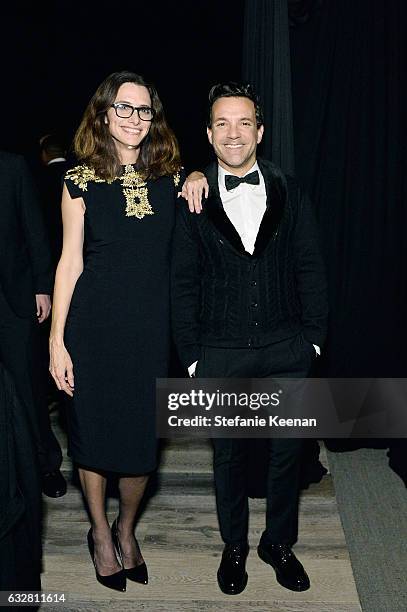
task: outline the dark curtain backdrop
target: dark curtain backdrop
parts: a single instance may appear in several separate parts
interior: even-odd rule
[[[406,327],[405,323],[407,270],[406,147],[406,88],[404,83],[407,65],[406,46],[406,4],[401,0],[329,0],[246,0],[243,48],[243,77],[255,85],[261,96],[265,109],[265,135],[262,153],[291,174],[296,167],[297,177],[312,197],[321,229],[322,243],[329,278],[330,322],[329,338],[323,354],[321,373],[332,376],[404,376],[406,368]]]
[[[242,78],[253,85],[260,96],[264,109],[265,133],[260,152],[266,158],[271,160],[289,174],[294,175],[294,151],[292,118],[290,52],[287,0],[246,0],[243,41],[243,57]]]
[[[322,243],[328,270],[330,299],[330,321],[329,340],[324,352],[324,373],[333,376],[406,376],[406,314],[407,255],[406,111],[407,105],[405,77],[407,67],[406,44],[406,3],[402,0],[333,0],[324,2],[308,21],[291,28],[291,49],[295,148],[297,176],[308,190],[315,205],[322,232]]]
[[[308,21],[291,29],[291,47],[295,148],[297,175],[309,191],[315,205],[322,232],[322,242],[328,271],[330,302],[330,325],[328,341],[321,364],[321,373],[331,376],[405,377],[407,368],[406,329],[407,242],[405,237],[407,225],[406,130],[407,8],[403,0],[384,2],[377,0],[337,0],[324,2]],[[407,439],[361,441],[331,440],[325,441],[331,450],[351,450],[360,446],[389,447],[389,464],[407,484]]]
[[[288,171],[295,168],[289,157],[294,142],[296,176],[312,198],[321,229],[321,240],[328,273],[330,312],[329,336],[316,374],[335,377],[406,377],[407,362],[405,313],[407,309],[407,215],[406,140],[407,6],[403,0],[285,0],[246,0],[243,58],[243,77],[257,86],[266,109],[265,155]],[[407,483],[406,439],[387,441],[370,441],[371,445],[390,446],[390,465]],[[347,450],[367,442],[329,440],[331,450]],[[290,34],[290,55],[287,49],[288,30]],[[287,26],[287,11],[289,16],[290,32]]]

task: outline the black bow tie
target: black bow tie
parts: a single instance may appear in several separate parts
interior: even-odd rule
[[[225,186],[228,192],[229,191],[235,188],[242,183],[252,184],[253,185],[257,185],[260,183],[259,174],[257,170],[243,177],[239,177],[234,175],[225,175]]]

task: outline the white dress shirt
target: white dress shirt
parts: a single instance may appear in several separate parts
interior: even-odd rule
[[[256,162],[244,176],[257,170],[259,174],[260,183],[257,185],[242,183],[229,191],[225,188],[225,178],[228,173],[224,168],[218,165],[218,182],[220,195],[224,209],[229,219],[239,234],[245,249],[248,253],[253,254],[255,243],[260,225],[264,214],[266,210],[266,191],[265,182],[263,177]]]

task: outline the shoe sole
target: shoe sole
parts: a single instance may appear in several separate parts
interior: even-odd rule
[[[247,585],[248,579],[248,575],[246,571],[244,579],[244,583],[240,589],[238,590],[232,589],[228,589],[224,587],[219,577],[219,573],[217,576],[218,584],[220,589],[224,594],[233,595],[237,595],[243,592]]]
[[[303,587],[296,586],[286,582],[280,577],[278,571],[273,562],[269,554],[259,547],[257,549],[258,555],[261,560],[273,567],[276,575],[276,579],[279,584],[285,588],[292,591],[299,592],[305,591],[310,588],[310,584]]]

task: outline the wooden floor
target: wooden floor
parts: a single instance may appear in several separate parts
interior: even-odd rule
[[[141,518],[136,532],[149,570],[150,583],[146,586],[129,582],[126,593],[116,593],[103,587],[96,582],[86,543],[86,534],[89,527],[79,489],[70,482],[67,495],[59,499],[45,498],[43,590],[65,592],[66,602],[46,609],[81,611],[102,610],[163,612],[223,611],[260,612],[357,612],[360,608],[348,554],[335,500],[331,477],[327,475],[320,484],[311,486],[302,496],[300,511],[300,539],[294,550],[311,576],[312,588],[305,593],[294,593],[279,586],[275,579],[274,571],[257,557],[256,549],[264,524],[265,500],[250,500],[250,553],[247,565],[249,580],[246,590],[238,596],[226,596],[217,588],[216,575],[223,546],[219,535],[212,484],[211,451],[208,442],[197,441],[171,441],[163,453],[158,490],[150,500]],[[117,499],[113,496],[108,499],[109,518],[113,520],[116,515]],[[54,415],[55,429],[65,449],[65,436],[58,426]],[[65,458],[62,469],[69,479],[71,474],[70,462]]]

